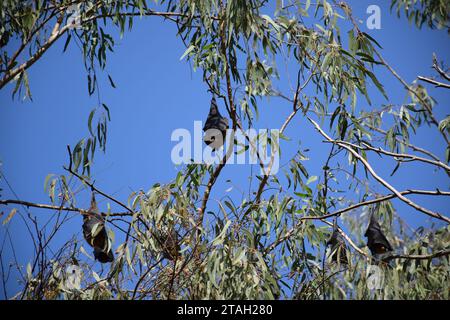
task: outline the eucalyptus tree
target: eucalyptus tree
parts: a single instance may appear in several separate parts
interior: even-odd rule
[[[285,130],[297,119],[322,141],[319,145],[308,145],[305,138],[289,162],[273,175],[273,159],[265,166],[257,156],[262,172],[252,174],[251,191],[240,199],[226,197],[216,205],[209,197],[232,152],[227,152],[217,165],[186,163],[172,181],[162,181],[147,191],[134,191],[128,199],[117,199],[105,191],[109,187],[96,184],[92,164],[99,149],[107,154],[107,137],[110,112],[106,103],[100,100],[87,119],[89,134],[69,149],[64,175],[46,177],[45,185],[52,203],[41,204],[18,200],[0,199],[1,205],[21,205],[52,210],[61,218],[52,226],[41,226],[29,215],[31,235],[35,243],[35,253],[25,270],[17,266],[23,277],[23,288],[14,297],[18,299],[205,299],[361,299],[380,298],[449,299],[450,217],[420,204],[422,197],[447,198],[450,192],[438,184],[433,190],[416,188],[397,189],[392,182],[399,167],[419,165],[422,175],[432,171],[446,178],[450,173],[450,117],[440,119],[435,111],[439,102],[428,94],[433,85],[438,90],[449,90],[450,76],[438,57],[430,57],[434,71],[432,76],[420,75],[410,84],[387,61],[377,40],[363,30],[349,3],[342,1],[276,1],[276,5],[263,0],[100,1],[5,1],[0,3],[0,88],[25,98],[32,98],[27,72],[57,41],[65,41],[64,50],[76,40],[80,45],[87,76],[88,91],[91,96],[98,91],[97,73],[105,71],[108,56],[113,52],[115,40],[111,30],[117,29],[121,37],[132,31],[134,19],[144,16],[177,26],[177,38],[187,47],[182,57],[203,77],[204,86],[225,106],[230,130],[244,132],[246,143],[241,148],[246,151],[255,141],[244,129],[256,125],[263,101],[275,99],[291,111],[284,122],[279,124],[279,138],[291,144]],[[124,210],[102,212],[111,235],[120,234],[124,242],[114,244],[114,262],[99,270],[84,249],[82,239],[71,238],[56,252],[49,252],[48,244],[72,215],[95,213],[77,206],[77,195],[70,181],[75,181]],[[402,18],[403,14],[419,28],[449,29],[449,1],[427,1],[392,0],[391,10]],[[365,244],[363,237],[369,214],[377,215],[394,251],[381,259],[374,259]],[[396,204],[409,209],[408,215],[423,215],[436,223],[432,227],[412,230],[396,210]],[[414,138],[424,126],[430,127],[444,156],[436,155],[429,147],[413,144]],[[307,147],[330,150],[322,163],[320,172],[309,173]],[[406,97],[400,102],[391,100],[380,76],[381,71],[394,78]],[[78,285],[68,285],[67,265],[83,269],[83,276]],[[339,240],[345,259],[331,259],[334,255],[326,244],[332,235]],[[390,178],[383,178],[379,171],[380,164],[393,170]],[[266,147],[277,150],[281,145],[271,136]],[[373,105],[374,98],[384,97],[385,104]],[[17,208],[13,208],[3,222],[14,218]],[[111,86],[116,87],[112,77],[108,74]]]

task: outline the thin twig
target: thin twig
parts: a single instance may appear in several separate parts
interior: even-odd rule
[[[440,87],[448,89],[450,89],[450,84],[446,84],[435,80],[433,79],[421,76],[417,76],[418,79],[428,83],[432,84],[436,87]]]
[[[450,218],[444,216],[439,213],[432,211],[417,204],[404,196],[390,184],[379,176],[368,162],[368,161],[357,152],[351,147],[344,143],[336,141],[329,137],[315,121],[308,117],[307,118],[314,126],[318,132],[330,142],[335,143],[348,151],[357,159],[358,159],[377,181],[392,192],[401,200],[410,206],[417,210],[437,219],[442,220],[450,224]]]
[[[392,255],[384,259],[385,261],[389,261],[395,259],[399,259],[418,260],[429,260],[431,259],[445,256],[450,255],[450,249],[445,249],[447,250],[441,250],[431,254],[425,255],[400,255],[402,254]]]
[[[27,207],[32,207],[52,210],[63,211],[78,212],[82,214],[93,215],[98,213],[94,212],[88,210],[74,207],[61,206],[35,203],[27,201],[10,199],[5,200],[0,200],[0,205],[4,205],[13,204],[23,205]],[[108,213],[102,212],[101,215],[105,217],[107,216],[114,217],[128,216],[133,215],[128,212],[112,213]]]

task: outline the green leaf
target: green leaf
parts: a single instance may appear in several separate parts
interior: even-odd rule
[[[72,37],[70,33],[69,33],[66,39],[65,44],[63,50],[63,52],[65,52],[70,42],[71,38]]]
[[[225,225],[222,229],[219,235],[212,241],[212,245],[215,246],[223,243],[224,238],[227,231],[227,230],[231,224],[231,222],[232,221],[228,220]]]
[[[261,19],[262,18],[268,22],[277,30],[279,29],[279,25],[274,21],[273,20],[270,16],[266,15],[261,15]]]
[[[440,122],[438,127],[441,132],[445,133],[445,131],[450,132],[450,116],[448,116]]]
[[[368,34],[364,32],[361,33],[372,42],[376,44],[378,47],[382,49],[381,45],[372,37]]]
[[[180,61],[194,50],[197,47],[194,45],[190,45],[183,54],[180,58]]]
[[[95,113],[96,109],[93,109],[90,113],[88,119],[88,127],[89,131],[92,136],[95,136],[92,129],[92,120]]]
[[[111,76],[108,74],[108,78],[112,87],[115,88],[116,88],[116,86]]]
[[[318,178],[318,176],[310,176],[307,181],[306,184],[309,185],[311,183],[315,182]]]
[[[44,182],[44,192],[47,192],[48,183],[50,178],[56,175],[54,174],[48,174],[45,179]]]

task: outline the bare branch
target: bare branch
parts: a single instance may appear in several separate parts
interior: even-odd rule
[[[407,84],[405,80],[387,63],[377,49],[374,48],[374,51],[377,56],[380,60],[382,64],[386,66],[386,67],[403,86],[419,100],[425,108],[426,112],[427,111],[432,123],[437,127],[439,127],[439,122],[435,117],[433,113],[432,108],[423,98],[423,97],[418,94],[411,86]],[[448,146],[450,144],[450,140],[445,132],[440,131]]]
[[[68,24],[60,29],[60,26],[62,22],[63,16],[60,16],[54,27],[51,35],[45,43],[39,48],[35,54],[30,57],[27,61],[23,63],[18,67],[7,72],[0,81],[0,90],[8,83],[18,75],[27,69],[35,63],[51,46],[55,42],[68,30],[70,26]]]
[[[330,142],[334,143],[344,148],[348,151],[364,165],[365,167],[377,181],[392,192],[401,200],[410,206],[430,216],[444,221],[450,224],[450,218],[443,216],[439,213],[430,210],[420,206],[416,204],[416,203],[405,197],[397,190],[386,181],[379,176],[368,162],[357,152],[353,148],[346,144],[338,141],[334,140],[327,135],[315,121],[308,117],[307,117],[310,122],[315,126],[316,130]]]
[[[364,149],[373,151],[377,153],[387,155],[396,158],[401,158],[408,159],[411,161],[418,161],[430,164],[441,167],[447,171],[447,173],[450,173],[450,167],[441,161],[437,161],[425,158],[414,155],[401,153],[397,153],[385,150],[380,147],[374,147],[367,143],[362,141],[362,144],[366,147],[362,147],[343,140],[334,140],[338,143],[346,144],[354,148],[360,149]]]
[[[398,142],[408,147],[414,151],[427,155],[431,158],[439,162],[443,162],[441,161],[440,161],[439,157],[427,150],[412,144],[401,139],[396,136],[395,138],[397,142]],[[388,134],[387,133],[386,131],[380,128],[374,127],[369,124],[365,123],[364,125],[366,126],[370,129],[378,132],[384,135]]]
[[[446,84],[435,80],[433,79],[421,76],[418,76],[418,79],[428,83],[432,84],[436,87],[441,87],[443,88],[450,89],[450,84]]]
[[[385,258],[384,260],[388,261],[396,259],[400,259],[417,260],[429,260],[435,258],[446,256],[450,255],[450,249],[446,249],[448,250],[441,250],[431,254],[427,255],[403,255],[397,254],[399,255],[393,255]]]
[[[72,153],[70,149],[70,146],[67,146],[70,161],[69,166],[68,168],[64,166],[63,168],[70,173],[76,177],[91,188],[94,192],[95,191],[106,198],[110,199],[112,201],[121,206],[131,213],[134,213],[134,211],[122,202],[107,194],[95,187],[93,183],[89,181],[85,178],[81,176],[72,169]]]
[[[342,209],[340,209],[334,212],[320,216],[304,216],[299,219],[306,220],[319,220],[341,215],[341,214],[346,212],[351,211],[357,208],[373,204],[389,200],[397,197],[397,195],[393,193],[382,197],[378,197],[374,199],[358,203]],[[405,191],[398,192],[403,195],[414,194],[436,196],[450,196],[450,192],[447,192],[438,190],[434,191],[422,190],[405,190]]]
[[[81,214],[90,214],[92,215],[97,213],[91,211],[79,208],[53,205],[35,203],[26,201],[9,199],[7,200],[0,200],[0,205],[4,205],[13,204],[23,205],[27,207],[33,207],[43,209],[62,211],[78,212]],[[102,212],[101,215],[105,217],[107,216],[114,217],[129,216],[132,214],[127,212],[117,213],[106,213]]]
[[[445,80],[450,81],[450,75],[449,75],[439,66],[436,55],[434,53],[433,55],[433,64],[432,66]]]

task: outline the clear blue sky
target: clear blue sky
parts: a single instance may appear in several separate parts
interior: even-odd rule
[[[176,177],[177,169],[171,162],[170,153],[174,143],[170,141],[171,132],[177,128],[192,129],[194,120],[204,120],[208,111],[210,97],[202,81],[200,72],[194,73],[186,62],[179,60],[185,49],[176,32],[175,26],[157,17],[136,19],[132,31],[126,33],[123,39],[116,38],[115,52],[108,55],[107,70],[116,83],[117,89],[110,88],[105,72],[101,77],[100,88],[101,100],[110,106],[112,120],[109,125],[107,153],[97,153],[93,171],[96,185],[103,190],[125,201],[132,191],[147,190],[156,182],[165,183]],[[65,40],[61,40],[28,70],[33,100],[23,102],[11,99],[12,85],[5,87],[0,93],[0,161],[4,164],[0,168],[20,199],[40,203],[49,203],[48,197],[43,190],[44,179],[48,173],[63,174],[62,165],[67,162],[66,144],[74,145],[79,139],[88,135],[87,120],[90,111],[97,103],[97,97],[88,97],[86,76],[80,51],[72,42],[67,52],[61,53]],[[381,4],[382,10],[382,30],[366,30],[381,43],[385,57],[407,81],[412,81],[418,75],[432,75],[431,59],[433,51],[442,59],[448,58],[450,51],[449,37],[445,31],[431,31],[425,27],[422,31],[389,13],[387,6]],[[299,117],[294,120],[286,133],[293,141],[282,142],[283,156],[280,163],[285,163],[294,153],[300,139],[304,148],[311,148],[310,157],[323,159],[329,151],[303,118]],[[448,178],[441,172],[428,171],[420,173],[413,164],[400,169],[392,181],[398,189],[413,188],[431,189],[437,187],[448,190]],[[231,185],[225,180],[232,179],[234,187],[228,194],[239,202],[241,195],[239,189],[247,190],[250,166],[233,166],[225,168],[212,193],[209,210],[216,210],[215,199],[220,199]],[[256,128],[279,128],[292,106],[279,99],[273,98],[260,104],[261,117]],[[30,258],[32,247],[20,218],[16,216],[10,223],[9,230],[15,242],[19,261],[25,265]],[[427,146],[444,159],[443,140],[425,128],[412,140],[419,145]],[[384,71],[377,73],[388,92],[392,103],[400,104],[405,101],[405,95],[398,82]],[[81,235],[81,217],[74,216],[66,230],[55,239],[55,248],[73,234]],[[394,200],[396,206],[413,226],[425,223],[422,215]],[[441,103],[435,108],[440,120],[448,113],[448,93],[429,89]],[[448,213],[449,201],[420,198],[421,203],[441,212]],[[350,1],[354,5],[356,16],[365,19],[367,6],[375,1]],[[29,209],[41,222],[53,215],[52,211]],[[306,164],[311,174],[320,175],[320,161],[311,161]],[[386,178],[393,168],[379,161],[375,167]],[[0,186],[3,199],[15,198],[2,179]],[[78,199],[80,208],[89,206],[86,193]],[[8,285],[8,293],[13,294],[16,281],[13,276]],[[0,242],[6,237],[5,226],[0,226]],[[387,102],[378,97],[373,100],[374,106]],[[11,207],[0,207],[0,211],[8,214]],[[106,201],[100,200],[100,206],[106,211]],[[362,99],[360,108],[370,109]],[[378,187],[381,194],[387,192]],[[19,211],[26,213],[23,208],[18,207]],[[285,68],[280,64],[280,72]]]

